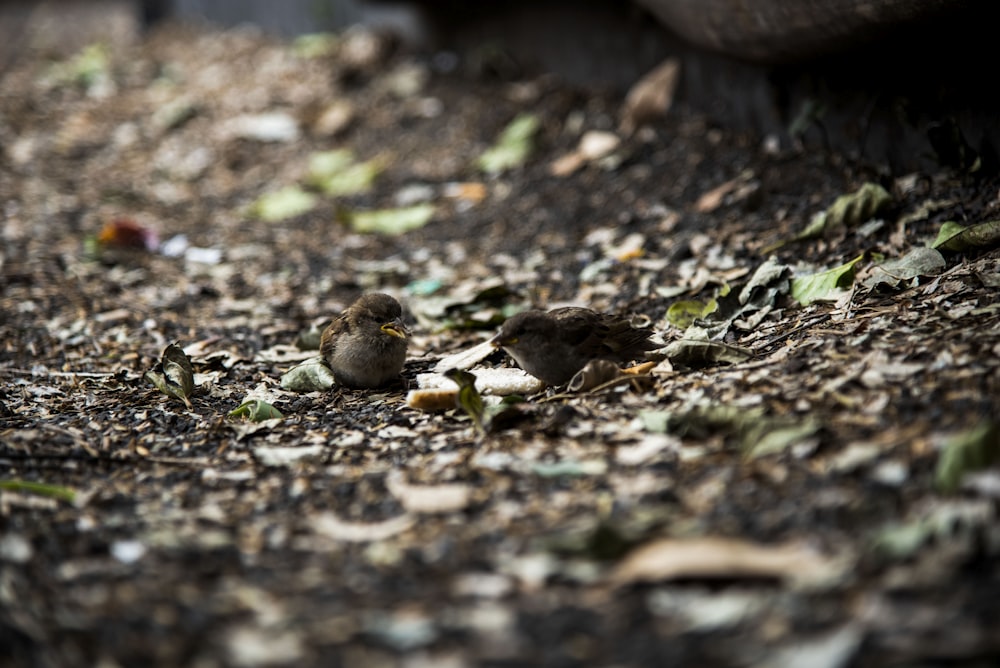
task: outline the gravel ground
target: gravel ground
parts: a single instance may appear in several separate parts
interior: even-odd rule
[[[513,79],[486,54],[405,54],[377,35],[354,30],[335,41],[281,42],[254,33],[165,27],[128,47],[89,50],[65,61],[23,56],[0,79],[0,198],[3,220],[0,286],[0,664],[15,666],[409,666],[959,666],[992,666],[1000,654],[996,454],[1000,408],[1000,254],[994,249],[999,179],[980,170],[906,173],[735,132],[678,103],[632,134],[618,132],[623,97],[519,71]],[[408,391],[446,382],[432,374],[489,337],[503,318],[520,309],[568,304],[630,315],[668,345],[641,374],[586,392],[536,388],[502,410],[489,395],[490,427],[480,435],[462,408],[428,412],[407,404]],[[292,392],[280,388],[281,375],[316,351],[300,349],[307,337],[367,289],[389,292],[403,301],[413,336],[402,380],[379,391]],[[143,379],[173,341],[184,349],[195,371],[190,409]],[[528,156],[487,174],[478,159],[516,118],[529,119]],[[255,423],[228,414],[248,399],[276,407],[284,417]],[[480,378],[513,373],[511,361],[493,352],[471,367]],[[866,195],[829,210],[822,233],[797,240],[816,215],[867,184]],[[976,228],[977,235],[929,250],[948,221]],[[612,147],[566,168],[585,135]],[[353,169],[349,187],[327,181],[337,160]],[[375,211],[383,213],[381,232],[365,231]]]

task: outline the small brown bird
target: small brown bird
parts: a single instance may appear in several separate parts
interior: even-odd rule
[[[606,359],[618,363],[626,363],[642,356],[645,351],[655,349],[657,345],[648,340],[652,332],[648,330],[633,328],[626,318],[576,307],[566,307],[550,311],[530,310],[516,315],[504,322],[496,336],[489,342],[495,347],[502,348],[528,373],[551,385],[560,385],[567,382],[592,359]]]
[[[402,312],[400,304],[391,296],[379,293],[367,293],[360,297],[331,323],[322,333],[320,349],[323,358],[331,369],[338,384],[353,388],[373,388],[382,386],[399,376],[405,361],[408,342],[408,331],[401,320]]]

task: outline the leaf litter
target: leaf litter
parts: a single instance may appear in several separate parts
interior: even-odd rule
[[[457,665],[571,655],[585,664],[643,665],[675,651],[695,664],[727,663],[714,648],[736,642],[744,656],[849,658],[859,666],[936,661],[941,633],[958,659],[990,654],[997,536],[990,480],[997,468],[992,422],[999,409],[1000,332],[994,226],[987,222],[946,226],[950,220],[992,221],[997,207],[995,177],[941,171],[874,180],[868,167],[793,151],[773,156],[672,100],[679,63],[666,63],[657,76],[671,85],[639,105],[596,91],[581,95],[549,76],[502,84],[459,71],[406,67],[380,34],[358,32],[296,45],[250,33],[173,29],[55,76],[29,57],[5,74],[0,111],[18,127],[0,188],[5,204],[0,374],[1,558],[16,564],[4,585],[17,594],[15,658],[58,665],[80,659],[156,665],[296,662],[340,652],[367,663],[452,657]],[[590,369],[573,388],[543,388],[483,342],[503,318],[530,306],[549,308],[570,304],[645,317],[663,340],[667,359],[633,377],[609,367]],[[304,386],[291,388],[283,375],[316,353],[294,347],[300,332],[318,329],[363,290],[391,291],[406,305],[414,333],[402,383],[367,393],[330,387],[315,360]],[[86,244],[116,219],[218,254],[210,264],[128,241],[88,254]],[[465,415],[478,404],[441,373],[454,366],[473,374],[486,425],[480,436]],[[541,539],[572,528],[609,549],[565,550]],[[669,602],[697,598],[709,640],[680,631],[695,623]],[[409,392],[448,392],[433,409],[407,405]],[[263,423],[226,417],[247,396]],[[149,113],[178,99],[176,122]],[[732,606],[721,623],[710,626],[710,605]],[[288,199],[253,208],[287,186]],[[73,618],[73,635],[51,620]],[[549,169],[572,154],[555,179]]]

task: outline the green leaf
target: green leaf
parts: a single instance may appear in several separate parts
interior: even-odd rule
[[[433,217],[435,213],[434,204],[424,203],[408,207],[392,209],[350,212],[346,213],[346,217],[352,230],[359,233],[373,233],[387,235],[400,235],[412,230],[419,229],[428,223]]]
[[[260,399],[253,399],[243,403],[237,408],[229,412],[227,416],[231,418],[241,417],[253,422],[260,422],[271,419],[280,419],[284,417],[282,413],[271,404]]]
[[[871,182],[863,184],[856,192],[838,197],[827,211],[828,224],[842,225],[849,227],[854,227],[868,221],[886,210],[892,203],[892,196],[880,185]]]
[[[639,418],[645,431],[652,433],[656,433],[663,434],[667,433],[674,415],[673,412],[655,409],[645,409],[639,411]]]
[[[806,276],[793,278],[791,284],[791,296],[804,306],[819,300],[834,300],[853,282],[855,265],[864,258],[864,253],[847,263],[826,271]]]
[[[948,250],[948,244],[955,238],[957,246],[957,237],[967,228],[956,221],[945,221],[942,225],[935,240],[931,243],[930,247],[935,249],[942,248]]]
[[[300,331],[296,337],[294,344],[299,350],[319,350],[321,343],[323,330],[326,328],[314,325],[309,328]]]
[[[337,173],[320,180],[316,184],[323,194],[329,196],[346,196],[366,192],[370,190],[375,179],[382,170],[381,164],[376,159],[352,165]]]
[[[980,470],[989,466],[1000,458],[1000,423],[984,422],[976,427],[956,435],[947,442],[939,456],[935,476],[936,487],[943,492],[952,492],[960,486],[962,478],[966,473]]]
[[[307,182],[316,179],[323,179],[342,171],[355,162],[355,157],[351,149],[344,148],[312,153],[308,159]]]
[[[298,57],[306,59],[316,58],[328,55],[334,52],[340,43],[340,38],[335,33],[321,32],[304,34],[296,37],[292,44],[292,52]]]
[[[891,559],[897,559],[910,558],[918,552],[933,535],[934,527],[926,521],[913,521],[908,523],[888,525],[877,532],[871,540],[871,550],[877,555]]]
[[[908,281],[916,277],[935,275],[941,272],[946,266],[945,260],[937,250],[925,247],[915,247],[902,257],[884,261],[873,268],[871,274],[862,282],[865,287],[872,288],[884,283],[896,288],[902,281]]]
[[[745,431],[742,441],[742,448],[746,459],[752,459],[770,454],[781,452],[805,440],[815,434],[819,428],[818,423],[808,418],[801,420],[793,418],[767,417],[763,416],[744,425]]]
[[[333,371],[318,357],[306,361],[293,367],[280,377],[280,385],[282,389],[295,392],[303,392],[326,391],[330,389],[336,384]]]
[[[72,503],[76,500],[76,491],[70,488],[31,481],[12,479],[14,480],[0,480],[0,489],[13,492],[22,492],[51,498]]]
[[[440,290],[446,284],[441,278],[422,278],[410,282],[405,288],[406,292],[417,297],[424,297],[432,295]]]
[[[289,186],[279,190],[263,194],[250,206],[249,214],[267,222],[277,222],[309,212],[317,205],[318,199],[316,195],[305,191],[297,186]]]
[[[697,320],[711,314],[719,307],[715,299],[711,299],[706,302],[694,300],[683,300],[673,303],[669,308],[666,315],[668,322],[674,326],[681,329],[686,329]]]
[[[737,438],[740,449],[747,460],[782,451],[810,437],[818,431],[821,425],[814,419],[767,415],[762,409],[728,405],[709,405],[695,407],[685,412],[672,412],[656,410],[641,411],[639,416],[645,430],[654,433],[668,433],[700,439],[719,433]]]
[[[953,221],[946,221],[942,226],[935,241],[931,244],[932,248],[950,251],[959,252],[974,248],[989,248],[1000,244],[1000,221],[990,221],[965,227]]]
[[[994,514],[988,506],[957,500],[953,502],[942,501],[923,507],[917,514],[902,521],[894,521],[873,533],[868,547],[874,555],[889,560],[911,559],[930,544],[953,544],[957,541],[972,539],[983,528],[995,523]]]
[[[506,126],[493,146],[482,154],[477,161],[477,167],[485,173],[493,175],[521,166],[528,159],[533,147],[533,138],[540,125],[538,117],[532,114],[520,114]]]
[[[180,346],[174,343],[167,346],[162,354],[161,361],[154,369],[146,372],[144,378],[155,386],[164,394],[181,400],[189,408],[193,408],[190,399],[194,387],[192,366],[189,358]]]
[[[346,148],[337,150],[315,153],[311,156],[306,182],[326,195],[332,197],[352,195],[368,191],[382,168],[379,160],[371,160],[361,163],[355,163],[352,152]]]
[[[198,115],[200,108],[187,98],[178,98],[159,107],[154,111],[149,121],[151,126],[162,132],[166,132],[180,127]]]
[[[814,215],[808,226],[794,238],[800,240],[818,237],[841,227],[855,227],[875,217],[891,206],[893,197],[880,185],[873,183],[866,183],[856,192],[838,197],[829,208]]]
[[[544,478],[577,477],[596,475],[601,475],[607,472],[608,465],[606,461],[600,459],[582,460],[564,460],[556,462],[535,462],[530,469],[537,475]]]
[[[88,89],[102,81],[110,78],[110,60],[109,51],[106,45],[99,43],[94,43],[86,46],[69,60],[52,66],[47,75],[48,79],[58,84],[71,84],[80,85]]]
[[[484,403],[481,396],[475,386],[476,379],[475,375],[467,371],[459,369],[450,369],[443,374],[460,386],[457,401],[459,407],[469,415],[478,434],[484,435],[486,431]]]

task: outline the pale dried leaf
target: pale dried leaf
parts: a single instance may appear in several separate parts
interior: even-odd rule
[[[699,537],[686,539],[662,539],[642,546],[625,557],[610,574],[610,583],[619,586],[640,582],[657,582],[682,578],[763,578],[776,579],[792,583],[820,582],[836,575],[839,571],[831,560],[800,544],[790,543],[775,545],[765,545],[732,538],[712,537]]]
[[[742,179],[738,177],[723,183],[709,191],[702,194],[694,204],[694,210],[699,213],[707,213],[715,210],[721,206],[726,196],[733,192],[740,184]]]
[[[447,356],[443,358],[435,365],[434,370],[440,373],[453,368],[466,370],[470,369],[478,363],[490,355],[496,352],[496,348],[487,340],[477,345],[460,351]]]
[[[470,503],[472,495],[472,489],[469,485],[462,483],[452,483],[432,485],[413,485],[406,482],[402,474],[398,472],[387,477],[386,484],[388,489],[407,511],[427,514],[455,512],[464,509]]]
[[[812,668],[844,668],[851,665],[865,637],[865,632],[859,625],[849,624],[839,629],[813,637],[793,641],[775,651],[760,664],[760,668],[799,668],[805,666]]]
[[[325,447],[321,445],[313,445],[313,446],[281,447],[260,446],[253,448],[254,457],[264,466],[277,467],[289,466],[306,461],[316,461],[323,455]]]
[[[563,177],[571,174],[587,163],[599,160],[607,156],[621,145],[621,138],[616,134],[611,132],[592,130],[584,134],[581,138],[577,148],[552,162],[550,166],[550,173],[554,176]]]
[[[604,384],[627,376],[618,365],[611,361],[598,359],[589,361],[585,366],[572,377],[567,386],[568,392],[586,392]]]
[[[309,519],[309,524],[314,532],[337,541],[352,543],[369,542],[383,540],[393,537],[409,529],[415,522],[415,517],[408,514],[401,515],[379,522],[360,522],[344,520],[332,513],[328,512],[315,515]]]
[[[644,76],[630,89],[623,104],[619,129],[626,135],[630,135],[643,126],[665,116],[673,104],[674,96],[680,79],[681,63],[678,58],[669,58]]]

